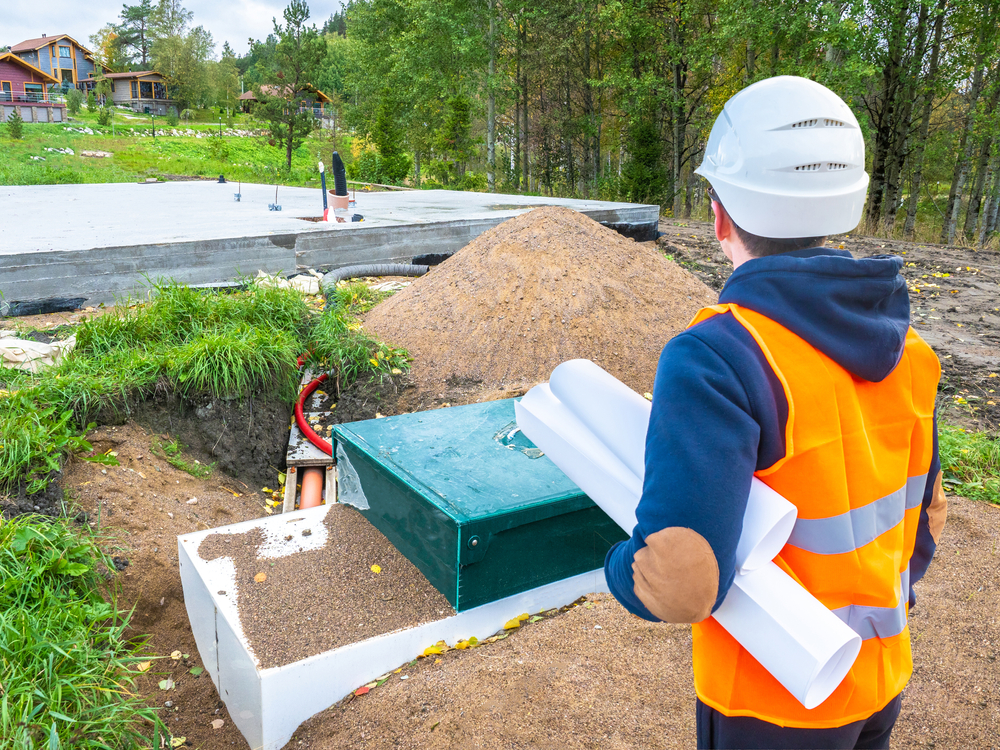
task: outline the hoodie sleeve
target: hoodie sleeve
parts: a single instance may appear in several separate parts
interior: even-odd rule
[[[731,315],[721,315],[699,324],[669,342],[662,353],[655,382],[650,423],[647,434],[643,493],[637,511],[638,523],[631,538],[610,550],[604,563],[609,589],[630,612],[648,620],[667,619],[658,615],[656,591],[648,588],[644,568],[673,579],[667,583],[707,602],[707,606],[685,613],[698,619],[676,619],[671,611],[669,621],[700,621],[722,603],[735,576],[735,550],[742,531],[742,521],[752,478],[759,463],[769,466],[784,455],[784,429],[787,410],[784,393],[756,343]],[[670,564],[656,569],[656,557],[662,553],[670,556]]]
[[[937,422],[935,413],[933,452],[922,502],[916,537],[914,550],[909,562],[910,576],[909,607],[914,607],[916,600],[913,585],[922,579],[928,568],[935,552],[937,543],[946,521],[947,513],[947,499],[944,493],[942,482],[943,474],[940,464]]]

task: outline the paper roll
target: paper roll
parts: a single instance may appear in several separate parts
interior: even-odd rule
[[[757,478],[753,477],[747,505],[743,520],[743,528],[736,552],[736,573],[745,574],[765,566],[779,553],[791,534],[797,515],[797,510],[794,505]]]
[[[524,434],[538,447],[586,494],[617,524],[629,534],[633,533],[636,523],[635,512],[641,492],[641,480],[636,477],[583,425],[542,385],[534,388],[519,402],[515,402],[515,414],[518,425]]]
[[[578,359],[562,363],[553,370],[549,383],[552,393],[596,435],[600,437],[605,446],[641,480],[644,474],[645,439],[651,412],[651,403],[590,360]]]
[[[542,384],[530,390],[515,406],[516,421],[523,433],[540,449],[615,522],[628,534],[632,534],[636,525],[636,510],[641,496],[644,471],[640,463],[638,476],[627,466],[587,424],[597,425],[600,421],[573,412],[568,404],[562,402],[548,384]],[[767,563],[780,551],[791,532],[796,516],[796,508],[754,476],[743,521],[743,530],[736,553],[736,570],[744,574]],[[615,434],[621,434],[620,426],[627,423],[632,429],[632,445],[639,445],[640,457],[644,454],[645,425],[641,427],[643,441],[636,441],[636,417],[634,408],[631,416],[619,421]],[[615,380],[625,391],[630,389]],[[603,419],[611,421],[608,414]]]
[[[860,651],[863,639],[772,561],[747,575],[738,574],[727,596],[713,616],[757,661],[809,710],[826,700],[846,676]]]

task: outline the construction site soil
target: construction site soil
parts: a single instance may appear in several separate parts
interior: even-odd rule
[[[454,614],[451,605],[406,558],[353,507],[333,504],[323,520],[328,540],[322,549],[302,551],[282,557],[261,557],[258,550],[265,539],[259,529],[241,534],[216,534],[204,538],[197,553],[204,561],[227,556],[235,562],[237,591],[226,594],[238,596],[239,621],[261,668],[276,667],[352,643],[429,622]],[[274,627],[277,612],[284,613],[280,628]],[[312,527],[294,533],[313,534]]]
[[[650,624],[632,617],[608,596],[597,596],[589,603],[521,627],[504,640],[409,663],[365,696],[349,698],[303,725],[287,748],[405,748],[669,748],[693,746],[694,714],[689,627]],[[84,514],[78,517],[114,536],[108,547],[121,559],[122,605],[134,606],[133,633],[147,636],[152,668],[137,675],[139,691],[151,705],[158,706],[174,735],[199,748],[247,748],[206,674],[190,675],[190,668],[201,665],[184,608],[176,554],[176,535],[264,516],[267,510],[261,484],[226,476],[219,470],[200,480],[151,455],[151,441],[167,438],[131,423],[99,428],[90,435],[97,451],[116,450],[121,466],[110,468],[72,458],[64,468],[61,486]],[[954,498],[934,563],[917,589],[918,602],[911,619],[915,668],[892,744],[893,748],[971,747],[1000,748],[1000,621],[1000,507]],[[858,255],[895,252],[905,259],[915,325],[940,355],[944,369],[940,407],[947,419],[981,429],[997,429],[1000,413],[994,408],[998,350],[1000,256],[995,253],[852,237],[832,238]],[[414,361],[413,382],[367,383],[341,395],[339,421],[416,408],[514,395],[572,352],[517,379],[506,364],[493,370],[479,362],[461,373],[432,348]],[[632,249],[664,253],[717,290],[729,272],[706,223],[663,221],[657,245],[627,243]],[[519,313],[522,328],[495,329],[500,341],[485,342],[467,356],[487,359],[495,351],[503,362],[529,354],[535,343],[527,329],[533,312]],[[632,386],[648,391],[662,340],[645,348],[646,363],[634,368]],[[463,319],[418,309],[415,321],[435,321],[440,330],[419,329],[431,341],[447,332],[437,321]],[[512,292],[489,266],[471,267],[476,283]],[[76,322],[42,316],[33,325],[42,329]],[[598,354],[628,351],[595,337]],[[286,639],[293,633],[279,613],[272,629]],[[553,275],[551,283],[575,303],[574,290]],[[470,306],[465,315],[483,336],[494,329],[476,327],[478,306]],[[455,257],[420,280],[428,283],[461,258]],[[613,269],[596,264],[590,277],[600,280]],[[648,327],[624,328],[619,330],[648,339]],[[676,329],[686,324],[687,313],[677,310]],[[548,328],[559,334],[561,323],[549,316]],[[174,687],[161,691],[158,682],[169,677]],[[494,292],[475,287],[485,303]],[[694,308],[715,299],[690,300]],[[456,284],[473,284],[459,273]],[[273,469],[267,484],[277,487]],[[625,307],[624,317],[640,318]]]
[[[563,207],[543,207],[523,214],[492,228],[403,290],[376,306],[365,318],[365,327],[383,340],[407,349],[413,358],[411,381],[416,387],[406,403],[414,410],[435,403],[468,401],[516,395],[547,377],[559,363],[576,357],[593,360],[639,393],[651,391],[659,355],[665,343],[688,324],[697,310],[716,300],[710,289],[647,244],[635,242],[581,214]]]

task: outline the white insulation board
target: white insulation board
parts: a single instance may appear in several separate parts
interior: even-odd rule
[[[285,745],[302,722],[329,707],[363,684],[410,661],[429,646],[441,640],[450,644],[474,636],[482,640],[501,630],[505,622],[525,612],[534,613],[568,604],[585,594],[608,591],[602,569],[565,579],[430,623],[358,642],[280,667],[260,669],[239,623],[234,565],[227,557],[205,562],[196,555],[200,542],[215,533],[239,534],[258,527],[265,533],[264,553],[269,557],[283,557],[305,549],[317,549],[326,543],[326,528],[321,524],[329,506],[320,507],[178,536],[179,561],[185,604],[202,661],[231,716],[253,750],[277,750]],[[284,540],[291,528],[313,528],[312,537],[293,534],[291,543]],[[281,613],[275,613],[275,627],[280,627]]]

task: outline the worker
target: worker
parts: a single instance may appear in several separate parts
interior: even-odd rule
[[[611,592],[630,612],[651,621],[692,624],[698,748],[885,748],[899,711],[901,696],[913,670],[907,617],[916,600],[912,588],[927,570],[945,521],[934,404],[941,366],[933,352],[909,325],[909,301],[899,256],[852,257],[848,250],[826,246],[827,236],[852,230],[859,223],[867,189],[863,136],[851,109],[831,90],[805,78],[782,76],[760,81],[730,98],[714,125],[698,173],[709,181],[716,237],[735,268],[715,305],[701,310],[689,328],[667,343],[659,360],[645,449],[645,478],[633,536],[609,551],[604,567]],[[827,700],[807,710],[709,615],[721,605],[735,579],[735,552],[754,475],[793,503],[799,512],[791,538],[774,561],[862,637],[861,651],[849,673]]]

